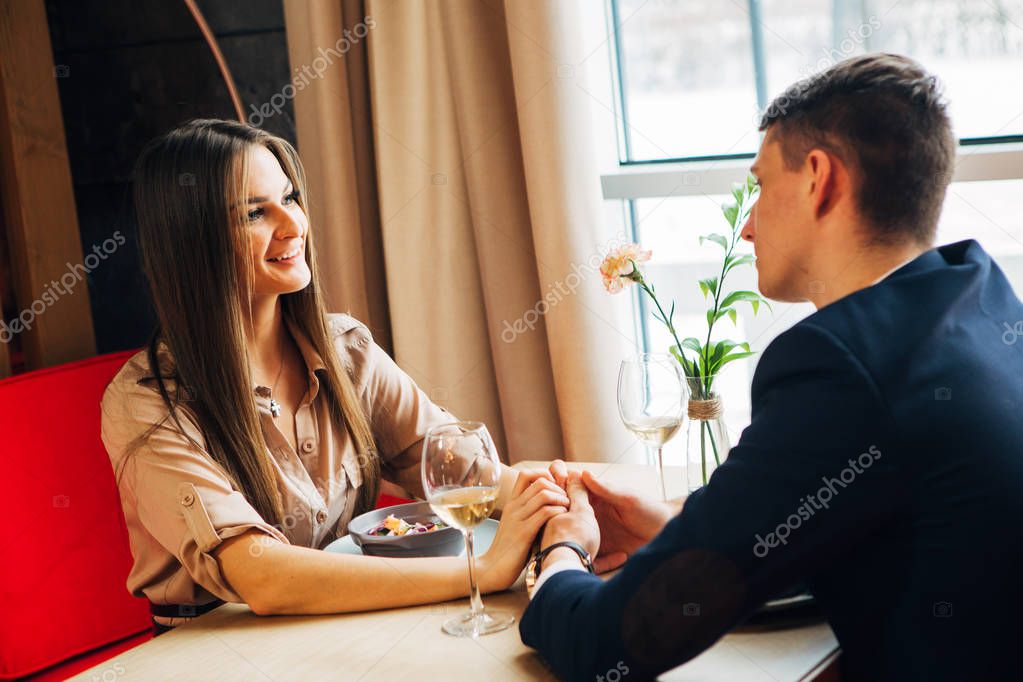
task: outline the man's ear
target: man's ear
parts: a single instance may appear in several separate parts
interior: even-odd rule
[[[814,148],[808,153],[805,163],[805,169],[808,181],[807,190],[811,204],[811,210],[815,218],[819,219],[833,209],[841,191],[838,176],[841,172],[840,161],[822,149]]]

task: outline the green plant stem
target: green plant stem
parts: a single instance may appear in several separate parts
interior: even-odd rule
[[[700,420],[700,439],[702,476],[703,484],[706,485],[707,481],[707,459],[706,455],[707,445],[709,439],[715,462],[715,466],[720,466],[720,460],[714,432],[710,421],[706,420]]]
[[[701,463],[703,484],[706,485],[707,481],[706,453],[705,430],[704,431],[705,422],[701,421],[701,429],[700,433],[701,445]]]
[[[665,313],[655,294],[642,277],[639,277],[636,281],[652,300],[657,308],[662,320],[666,325],[674,340],[676,346],[679,350],[679,355],[684,358],[683,348],[677,336],[677,334],[672,322]],[[683,368],[687,374],[687,378],[699,380],[700,378],[699,369],[694,361],[693,366],[693,372],[689,372],[690,368],[683,362]]]
[[[709,370],[711,333],[719,312],[720,296],[724,288],[724,281],[726,274],[727,263],[734,250],[736,239],[736,227],[732,225],[729,247],[725,254],[714,297],[714,309],[709,321],[707,338],[703,348],[704,367],[708,370],[704,380],[705,397],[709,398],[712,390],[713,376]],[[735,221],[740,221],[743,214],[743,204],[740,204],[737,209]]]
[[[705,422],[707,425],[708,430],[708,434],[710,438],[711,445],[714,456],[716,466],[720,466],[720,462],[718,450],[715,437],[709,422]]]

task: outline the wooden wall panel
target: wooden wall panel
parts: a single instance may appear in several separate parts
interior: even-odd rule
[[[14,303],[10,283],[9,260],[6,247],[6,219],[4,214],[2,193],[0,193],[0,321],[6,318],[6,313],[14,310]],[[0,331],[0,379],[11,375],[11,350],[13,338],[9,338]]]
[[[10,263],[18,309],[31,326],[20,333],[28,370],[95,355],[95,346],[86,273],[89,262],[83,258],[61,111],[55,78],[64,75],[55,69],[43,0],[0,0],[0,188],[2,192]]]

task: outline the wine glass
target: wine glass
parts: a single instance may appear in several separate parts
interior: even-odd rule
[[[514,623],[514,617],[506,612],[484,609],[477,583],[472,529],[490,516],[496,505],[501,475],[501,466],[491,437],[485,425],[478,422],[458,422],[433,427],[427,433],[424,440],[422,460],[422,476],[424,495],[436,514],[446,523],[461,530],[465,538],[469,572],[471,610],[446,621],[442,629],[450,635],[475,637],[504,630]]]
[[[665,354],[642,353],[621,363],[618,382],[618,407],[623,424],[649,449],[656,449],[656,458],[663,499],[667,501],[666,487],[663,464],[663,447],[679,430],[683,422],[687,393],[678,363],[672,356]]]

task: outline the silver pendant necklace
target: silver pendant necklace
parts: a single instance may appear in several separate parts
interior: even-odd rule
[[[283,370],[284,360],[284,341],[282,336],[281,351],[281,360],[279,370],[271,391],[271,397],[269,405],[269,409],[273,418],[279,417],[282,411],[282,407],[273,396],[275,393]]]

